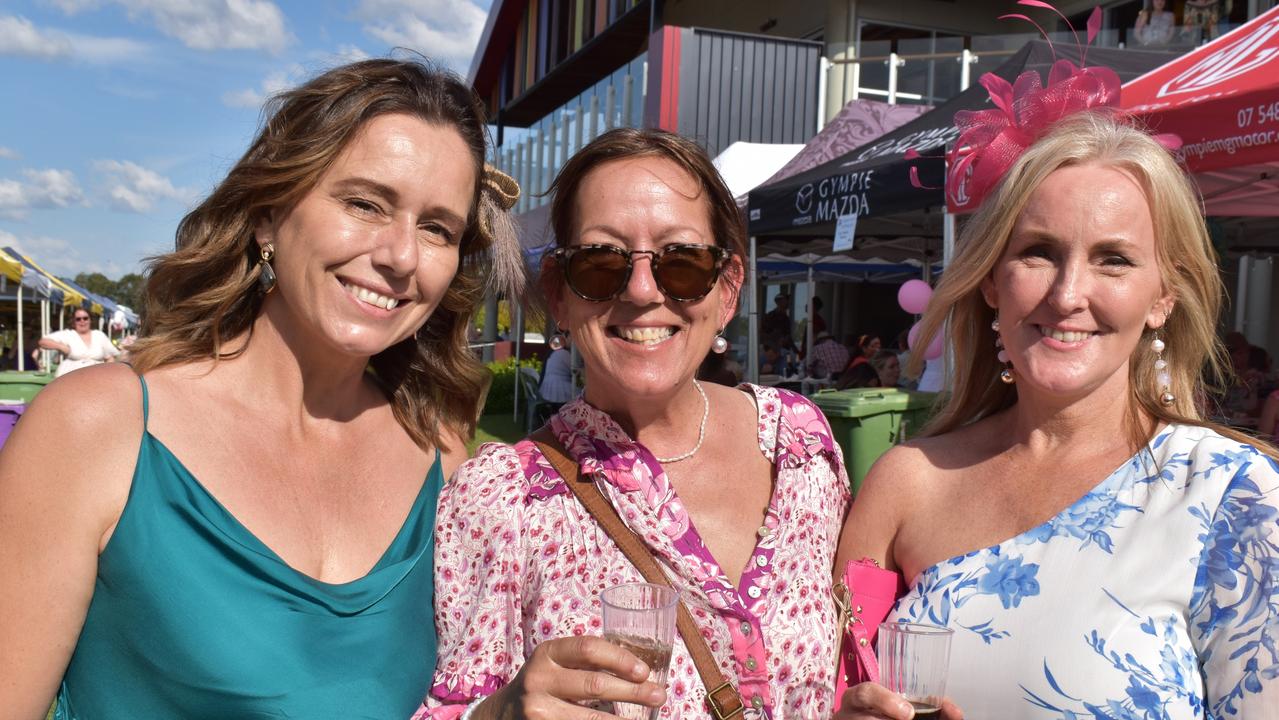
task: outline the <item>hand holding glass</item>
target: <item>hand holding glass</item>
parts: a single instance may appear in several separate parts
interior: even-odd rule
[[[877,658],[880,666],[881,683],[890,690],[900,694],[915,708],[915,718],[940,718],[948,668],[950,646],[953,629],[920,623],[886,622],[879,625]]]
[[[679,595],[670,587],[645,583],[636,583],[611,587],[601,593],[604,638],[634,654],[650,668],[649,681],[664,687],[673,645]],[[629,703],[614,703],[613,714],[628,720],[656,720],[660,709]]]

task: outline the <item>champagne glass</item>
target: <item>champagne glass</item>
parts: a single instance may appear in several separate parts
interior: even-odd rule
[[[632,583],[607,588],[601,593],[603,633],[605,639],[629,651],[645,663],[650,668],[649,681],[664,686],[672,652],[679,595],[672,587],[647,583]],[[616,702],[612,713],[626,720],[656,720],[660,709],[637,704]]]

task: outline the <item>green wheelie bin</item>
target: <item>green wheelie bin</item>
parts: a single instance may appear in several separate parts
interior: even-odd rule
[[[30,404],[37,393],[54,378],[52,374],[35,372],[5,371],[0,371],[0,402]]]
[[[937,397],[936,393],[906,391],[896,388],[860,388],[847,390],[823,390],[810,397],[826,416],[829,421],[836,441],[842,448],[846,467],[854,495],[858,491],[865,476],[875,461],[891,447],[913,436],[927,421]]]

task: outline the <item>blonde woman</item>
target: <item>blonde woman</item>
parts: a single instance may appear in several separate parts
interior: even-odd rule
[[[0,704],[6,718],[43,718],[56,692],[58,718],[407,717],[423,697],[435,665],[431,536],[441,483],[464,458],[463,439],[472,433],[483,371],[467,349],[465,331],[483,291],[481,267],[520,267],[514,237],[500,231],[514,188],[485,169],[484,111],[475,95],[453,75],[411,60],[370,60],[330,70],[277,98],[254,144],[212,194],[178,226],[176,250],[151,262],[143,336],[131,348],[133,366],[92,367],[56,381],[43,391],[0,456]],[[66,452],[65,437],[84,439],[88,452]]]
[[[939,624],[954,629],[948,687],[954,701],[942,716],[1041,718],[1267,718],[1279,704],[1279,467],[1272,447],[1206,421],[1193,401],[1202,394],[1202,369],[1220,369],[1221,349],[1214,333],[1223,289],[1196,195],[1170,154],[1148,135],[1103,111],[1089,111],[1064,119],[1016,159],[970,222],[922,321],[921,345],[946,325],[954,350],[954,390],[923,438],[891,450],[870,470],[841,538],[840,561],[867,556],[902,574],[909,587],[888,618]],[[902,699],[875,684],[853,686],[843,698],[839,719],[912,716]]]

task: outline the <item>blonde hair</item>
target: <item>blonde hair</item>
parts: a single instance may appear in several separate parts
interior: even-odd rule
[[[483,299],[486,279],[517,293],[523,268],[506,257],[518,245],[506,208],[510,205],[483,170],[487,141],[483,105],[470,88],[452,73],[415,60],[373,59],[337,67],[271,99],[264,123],[252,145],[213,192],[177,226],[176,251],[149,259],[142,335],[131,348],[131,359],[138,374],[170,364],[235,357],[239,351],[223,352],[223,343],[251,332],[265,297],[257,288],[261,269],[254,227],[274,210],[291,208],[312,189],[367,121],[382,115],[401,112],[457,131],[468,147],[475,170],[474,198],[459,250],[460,266],[439,306],[415,335],[370,358],[369,367],[389,399],[396,419],[420,447],[439,446],[441,425],[469,438],[474,433],[478,402],[489,377],[468,347],[467,333],[471,317]]]
[[[936,436],[1008,408],[1016,402],[1016,388],[998,379],[1000,369],[991,324],[996,314],[986,303],[979,289],[1007,248],[1014,225],[1036,189],[1053,172],[1063,167],[1096,164],[1125,171],[1141,186],[1150,208],[1156,242],[1157,264],[1165,292],[1173,297],[1174,306],[1161,330],[1175,401],[1167,407],[1160,402],[1155,376],[1154,330],[1146,327],[1129,360],[1130,398],[1126,428],[1134,449],[1146,444],[1158,422],[1200,425],[1273,454],[1274,449],[1243,434],[1205,420],[1198,404],[1207,394],[1206,378],[1216,385],[1225,377],[1224,349],[1215,330],[1224,291],[1197,193],[1170,153],[1132,121],[1105,109],[1078,113],[1063,120],[1022,154],[963,229],[954,254],[925,311],[915,347],[926,347],[944,325],[956,358],[964,359],[953,366],[953,390],[923,433]],[[922,353],[911,353],[909,374],[918,375],[923,365]]]

